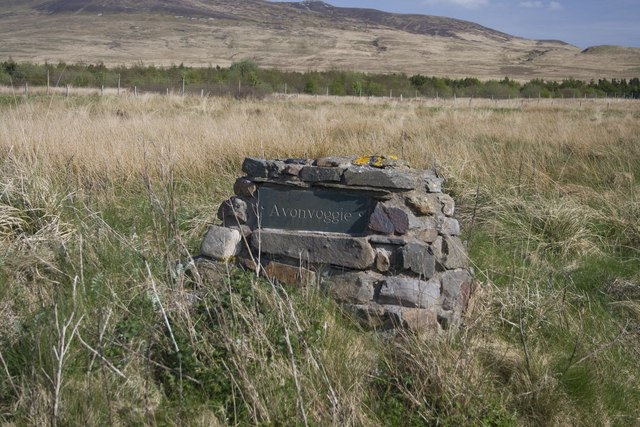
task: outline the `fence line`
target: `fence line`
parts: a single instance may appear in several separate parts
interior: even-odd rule
[[[74,87],[68,84],[63,87],[57,86],[51,86],[48,81],[46,86],[33,86],[25,81],[22,88],[14,86],[0,86],[0,94],[10,94],[14,96],[61,95],[67,97],[73,95],[116,96],[139,96],[147,94],[155,94],[169,96],[187,96],[204,98],[209,97],[261,97],[270,96],[276,98],[288,98],[307,97],[317,99],[345,99],[354,102],[426,103],[430,105],[464,107],[472,108],[479,107],[515,108],[527,105],[570,105],[579,107],[592,105],[596,102],[600,103],[607,102],[607,109],[614,103],[639,102],[640,99],[627,97],[583,97],[561,98],[525,97],[504,98],[490,97],[460,97],[455,94],[449,97],[444,97],[437,92],[433,96],[421,95],[417,91],[409,95],[402,93],[395,95],[391,92],[386,96],[330,95],[328,91],[321,95],[310,95],[302,93],[292,93],[285,84],[283,92],[267,92],[253,91],[245,86],[231,89],[228,85],[195,85],[189,88],[182,79],[182,87],[174,88],[165,86],[161,89],[157,87],[144,90],[135,85],[129,88],[122,88],[119,81],[117,87],[108,87],[103,84],[98,87]]]

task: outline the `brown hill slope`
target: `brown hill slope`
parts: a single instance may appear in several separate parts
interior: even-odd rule
[[[640,49],[606,48],[599,47],[581,52],[578,48],[559,41],[538,41],[519,38],[466,21],[432,16],[395,14],[369,9],[339,8],[320,1],[307,1],[300,3],[273,3],[262,0],[72,0],[26,1],[0,0],[0,59],[12,58],[17,61],[52,62],[103,62],[107,64],[140,63],[163,65],[182,63],[189,65],[228,65],[242,58],[251,58],[261,66],[295,70],[349,69],[372,72],[398,72],[434,75],[529,79],[538,77],[556,79],[571,77],[583,79],[633,77],[640,75]]]
[[[305,1],[285,3],[290,7],[300,10],[311,12],[330,17],[335,22],[350,21],[354,23],[386,27],[416,34],[458,38],[458,33],[480,34],[490,38],[501,40],[509,40],[514,38],[513,36],[470,22],[457,19],[434,16],[410,14],[394,14],[372,9],[335,7],[322,1]]]

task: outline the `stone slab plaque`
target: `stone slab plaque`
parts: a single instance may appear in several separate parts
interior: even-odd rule
[[[376,202],[366,195],[344,192],[329,191],[321,189],[298,190],[267,186],[261,186],[258,190],[259,219],[261,228],[267,228],[289,230],[312,231],[343,233],[354,235],[360,235],[365,233],[371,212]]]

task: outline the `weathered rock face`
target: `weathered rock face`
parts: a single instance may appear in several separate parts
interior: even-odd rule
[[[473,287],[466,249],[459,237],[460,225],[454,217],[455,204],[452,198],[442,192],[443,179],[430,170],[414,170],[392,157],[326,157],[315,160],[303,159],[270,160],[246,157],[241,168],[247,175],[238,179],[233,187],[235,195],[221,205],[216,217],[223,223],[209,228],[201,247],[202,256],[224,261],[236,257],[241,264],[255,271],[262,271],[272,279],[293,284],[316,282],[335,299],[350,306],[372,327],[403,328],[419,333],[431,334],[460,324]]]
[[[241,249],[241,243],[242,237],[239,231],[219,226],[214,225],[209,227],[208,231],[205,236],[201,245],[201,254],[208,257],[218,260],[225,260],[238,254]]]
[[[375,256],[373,248],[365,238],[350,237],[321,234],[309,234],[302,236],[295,232],[265,229],[261,229],[252,234],[251,244],[254,249],[270,255],[283,256],[299,260],[305,263],[339,265],[343,267],[364,270],[373,264]]]
[[[437,305],[439,301],[441,292],[441,285],[440,281],[434,279],[426,281],[411,277],[393,276],[387,278],[382,285],[378,295],[378,302],[384,304],[388,304],[414,308],[431,308]]]
[[[415,243],[407,243],[402,249],[403,267],[415,273],[424,278],[431,278],[435,273],[435,259],[430,245],[420,242]]]

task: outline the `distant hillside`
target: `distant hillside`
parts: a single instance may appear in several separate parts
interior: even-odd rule
[[[103,62],[111,65],[139,63],[162,65],[176,64],[225,66],[244,58],[250,58],[263,67],[274,67],[289,70],[316,70],[346,69],[370,72],[398,72],[457,77],[502,78],[530,79],[534,78],[559,79],[570,77],[582,79],[634,77],[640,75],[640,49],[596,47],[584,51],[560,41],[523,39],[462,20],[424,15],[394,14],[371,9],[341,8],[319,1],[276,3],[260,0],[48,0],[5,1],[0,1],[0,59],[10,57],[17,61]]]
[[[322,1],[288,2],[284,4],[296,9],[316,13],[330,18],[336,22],[342,22],[349,21],[355,23],[385,27],[416,34],[458,38],[460,33],[475,34],[500,40],[512,40],[513,36],[470,22],[451,18],[411,14],[396,14],[384,12],[375,9],[347,8],[335,7]]]

